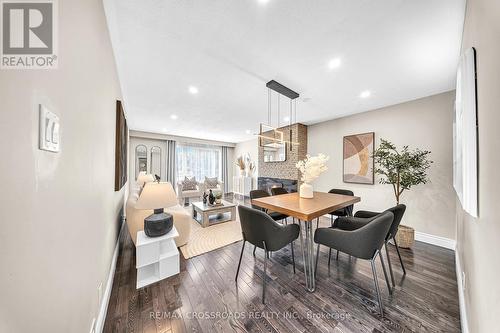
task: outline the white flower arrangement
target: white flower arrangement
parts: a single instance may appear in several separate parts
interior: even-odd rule
[[[296,166],[299,170],[301,174],[301,181],[307,184],[309,184],[313,181],[320,176],[321,173],[325,172],[329,168],[325,165],[330,158],[326,155],[321,153],[315,156],[306,155],[306,159],[300,161],[296,163]]]

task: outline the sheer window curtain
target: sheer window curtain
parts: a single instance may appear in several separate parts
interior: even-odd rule
[[[178,143],[176,149],[177,173],[177,179],[182,180],[186,177],[196,177],[197,182],[203,182],[206,177],[217,177],[222,180],[222,172],[221,163],[222,151],[221,147],[208,145],[196,144],[188,143],[190,144]]]
[[[229,183],[228,174],[228,167],[229,169],[228,162],[228,147],[222,145],[221,150],[222,154],[221,161],[222,161],[221,166],[221,179],[224,183],[224,190],[223,188],[224,193],[228,193],[228,181]]]

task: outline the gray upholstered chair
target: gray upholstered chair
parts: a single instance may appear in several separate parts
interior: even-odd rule
[[[285,188],[281,187],[274,187],[272,188],[271,189],[271,193],[273,196],[277,195],[288,194],[288,192]]]
[[[293,241],[297,239],[299,235],[299,226],[295,224],[286,225],[282,225],[273,220],[270,216],[263,211],[240,205],[238,208],[239,216],[242,230],[243,242],[241,253],[236,274],[235,281],[237,282],[241,262],[246,242],[250,243],[257,247],[261,248],[265,251],[264,260],[262,303],[265,303],[266,276],[267,262],[269,258],[269,251],[277,251],[290,244],[291,248],[293,268],[295,274],[295,261],[294,256]]]
[[[285,220],[289,216],[278,212],[270,212],[258,206],[252,204],[252,208],[260,210],[266,212],[270,216],[276,221]],[[265,197],[269,197],[270,195],[267,191],[263,190],[253,190],[249,192],[250,198],[251,199],[255,199]]]
[[[281,221],[285,224],[287,224],[287,221],[288,215],[283,214],[278,212],[271,212],[266,209],[263,208],[252,204],[252,208],[262,211],[268,214],[273,220],[277,221]],[[249,192],[250,199],[255,199],[264,197],[268,197],[270,196],[268,192],[264,190],[253,190]],[[253,252],[254,256],[255,256],[256,249],[257,247],[255,245]]]
[[[335,225],[334,224],[334,216],[340,217],[343,216],[352,216],[353,212],[353,204],[348,206],[329,213],[331,220],[331,226]],[[353,191],[349,190],[341,189],[332,189],[327,193],[337,194],[341,195],[354,196],[354,195]],[[329,261],[328,263],[330,264],[332,250],[330,248],[329,253]],[[336,253],[336,258],[338,261],[339,252],[338,250]],[[317,222],[317,228],[319,225],[319,219]]]
[[[406,271],[404,265],[397,243],[395,236],[396,236],[399,226],[406,209],[406,206],[403,204],[399,204],[386,210],[392,212],[394,215],[394,219],[385,239],[385,248],[391,279],[393,286],[395,286],[395,282],[394,275],[388,249],[387,243],[392,239],[394,243],[400,262],[403,271],[403,275],[406,275]],[[359,228],[363,226],[367,223],[368,219],[370,219],[381,214],[380,212],[363,211],[359,211],[355,213],[354,217],[359,218],[355,220],[349,221],[344,221],[340,220],[335,223],[335,227],[345,230],[354,230]]]
[[[329,213],[331,217],[331,224],[333,225],[334,220],[333,217],[336,216],[338,217],[343,216],[352,216],[353,212],[353,205],[348,206]],[[341,189],[331,189],[328,193],[344,195],[350,196],[354,196],[354,195],[353,191],[349,190]]]
[[[370,260],[380,312],[383,317],[383,307],[377,275],[375,262],[378,255],[379,256],[389,292],[392,293],[392,289],[389,284],[386,270],[380,250],[384,244],[385,238],[392,224],[394,217],[393,213],[388,211],[367,220],[364,226],[354,230],[344,230],[336,228],[318,228],[315,233],[314,240],[318,244],[316,258],[316,269],[318,264],[320,245],[324,245],[361,259]],[[349,223],[354,219],[358,219],[353,217],[339,217],[338,220],[342,223]]]

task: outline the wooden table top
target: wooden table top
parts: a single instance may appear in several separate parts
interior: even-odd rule
[[[291,216],[299,219],[303,221],[311,221],[321,216],[342,208],[346,207],[355,203],[360,202],[360,198],[355,196],[350,196],[320,192],[314,192],[314,197],[310,199],[300,198],[298,193],[292,193],[280,195],[265,197],[251,200],[251,204],[264,208]]]

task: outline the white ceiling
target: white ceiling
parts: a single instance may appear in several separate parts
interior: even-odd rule
[[[106,0],[105,5],[129,122],[132,129],[232,142],[247,140],[254,136],[245,131],[257,132],[259,122],[267,120],[267,81],[274,79],[301,94],[297,105],[298,121],[309,124],[398,103],[454,89],[463,23],[465,0],[269,0],[264,5],[258,0],[215,0],[211,1],[181,0]],[[339,57],[342,63],[336,70],[328,70],[328,60]],[[358,97],[363,90],[371,90],[371,97],[364,99]],[[188,86],[196,86],[200,92],[196,95],[190,94]],[[178,115],[177,121],[170,118],[171,114]]]

